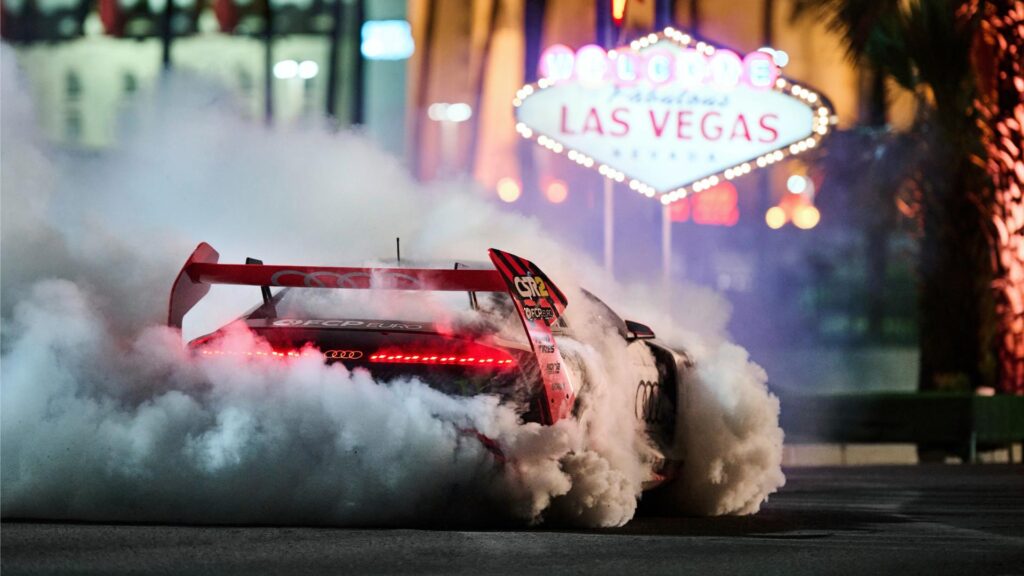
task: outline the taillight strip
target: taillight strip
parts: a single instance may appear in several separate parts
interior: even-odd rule
[[[492,366],[511,367],[515,362],[511,359],[486,356],[467,356],[420,354],[402,354],[376,353],[369,356],[370,361],[376,363],[434,364],[451,365],[468,365],[488,367]]]
[[[293,350],[283,351],[272,350],[268,352],[264,351],[231,351],[208,349],[199,349],[198,354],[205,356],[231,356],[246,357],[269,358],[293,358],[311,356],[320,356],[320,352],[314,351],[302,352]]]

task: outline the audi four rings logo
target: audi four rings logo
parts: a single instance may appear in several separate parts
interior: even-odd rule
[[[641,381],[637,387],[635,408],[637,418],[649,423],[660,423],[664,416],[662,405],[663,407],[664,398],[661,392],[659,383],[647,381]]]
[[[364,354],[362,351],[354,350],[329,350],[324,353],[325,358],[329,359],[346,360],[356,360],[362,358]]]

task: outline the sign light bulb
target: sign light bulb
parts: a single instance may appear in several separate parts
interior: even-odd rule
[[[665,84],[673,80],[674,76],[674,63],[671,55],[664,51],[657,51],[650,54],[647,59],[646,70],[648,80],[653,84],[657,86]]]
[[[549,47],[542,53],[539,65],[540,76],[553,81],[557,81],[566,80],[572,77],[575,64],[576,56],[575,52],[570,48],[562,44],[556,44]]]
[[[627,52],[616,53],[616,57],[613,59],[616,78],[620,84],[629,85],[636,83],[640,78],[640,69],[639,58],[634,54]]]
[[[733,88],[739,84],[743,76],[743,62],[737,54],[729,50],[720,50],[710,59],[709,66],[712,84],[719,88],[726,89]]]
[[[594,44],[590,44],[581,48],[576,52],[575,65],[575,77],[584,87],[598,87],[604,79],[608,69],[608,58],[604,49]]]
[[[775,83],[779,75],[779,68],[771,55],[761,51],[748,54],[743,60],[743,68],[746,80],[752,87],[766,89],[771,88]]]
[[[679,81],[688,88],[702,84],[707,74],[707,68],[708,64],[707,59],[702,53],[692,49],[687,49],[681,54],[677,60],[677,73]]]

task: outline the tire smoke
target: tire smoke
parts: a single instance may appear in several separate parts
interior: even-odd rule
[[[674,297],[700,303],[701,314],[669,319],[660,294],[617,284],[565,241],[533,220],[503,212],[468,183],[417,184],[391,159],[358,134],[299,129],[274,132],[238,117],[226,96],[192,78],[168,77],[153,96],[126,111],[121,145],[99,154],[69,154],[49,149],[39,138],[30,104],[9,49],[2,58],[2,227],[0,233],[2,392],[0,404],[0,513],[4,517],[215,523],[409,524],[446,522],[547,521],[588,526],[617,526],[633,517],[642,485],[650,476],[654,451],[634,418],[634,385],[622,337],[596,322],[578,287],[596,287],[612,306],[651,323],[662,338],[687,349],[696,362],[682,410],[688,469],[673,488],[682,509],[705,514],[751,513],[783,483],[777,400],[767,392],[764,373],[724,337],[725,304],[704,290],[688,288]],[[492,396],[448,397],[413,378],[378,383],[368,374],[308,358],[262,363],[232,357],[194,358],[183,349],[179,332],[162,326],[169,288],[181,264],[198,241],[210,241],[230,263],[255,255],[268,262],[356,265],[386,257],[396,235],[403,238],[403,257],[429,259],[485,258],[487,247],[500,247],[534,259],[569,296],[569,321],[586,336],[564,343],[591,376],[577,418],[550,428],[521,423],[513,407]],[[256,302],[252,289],[218,287],[189,315],[184,336],[189,339],[221,326]],[[468,430],[476,430],[498,441],[510,462],[502,467]],[[250,351],[267,347],[246,330],[233,330],[228,344]]]

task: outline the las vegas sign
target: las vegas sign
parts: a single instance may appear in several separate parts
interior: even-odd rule
[[[593,44],[575,50],[559,44],[545,49],[540,62],[540,81],[520,88],[514,100],[517,133],[583,166],[594,169],[615,182],[627,183],[632,190],[667,204],[816,147],[836,122],[833,107],[821,93],[780,75],[779,53],[766,48],[743,56],[696,39],[671,27],[633,41],[629,46],[607,51]]]

